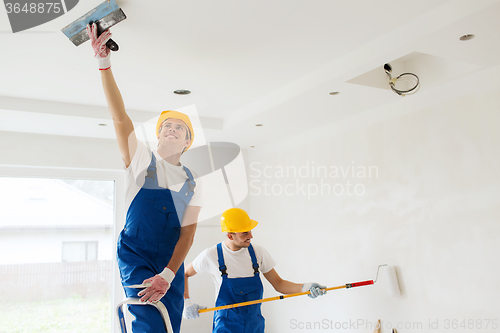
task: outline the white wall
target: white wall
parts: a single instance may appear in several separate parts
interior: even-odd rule
[[[383,275],[374,286],[335,291],[317,300],[301,297],[263,304],[263,313],[267,320],[266,332],[327,331],[340,325],[345,332],[372,332],[375,320],[382,319],[382,332],[389,332],[393,324],[401,332],[444,331],[495,331],[489,319],[500,325],[498,306],[500,264],[497,258],[500,236],[500,137],[497,132],[500,121],[500,93],[496,91],[483,95],[470,95],[432,108],[415,111],[395,108],[377,119],[377,109],[294,137],[257,148],[249,153],[250,199],[250,214],[260,222],[254,233],[254,242],[265,246],[277,262],[276,270],[284,278],[299,282],[315,281],[331,286],[375,278],[377,265],[388,263],[396,266],[402,293],[401,297],[389,298]],[[312,175],[322,165],[332,172],[322,179]],[[334,174],[335,169],[355,167],[356,173]],[[281,173],[286,169],[302,171],[297,178]],[[276,295],[271,286],[266,284],[265,298]],[[343,185],[345,192],[341,195],[327,194],[334,185],[339,194]],[[357,183],[359,195],[347,195],[349,181],[352,194]],[[371,176],[361,172],[375,166]],[[459,324],[469,325],[464,330]]]
[[[23,133],[0,131],[0,165],[11,165],[34,166],[78,168],[103,169],[122,170],[121,158],[117,146],[116,140],[50,135]]]

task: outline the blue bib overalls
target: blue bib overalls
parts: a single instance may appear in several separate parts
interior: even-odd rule
[[[219,269],[222,275],[222,282],[216,303],[216,307],[226,305],[261,299],[263,295],[263,286],[260,278],[259,267],[252,245],[248,246],[248,250],[252,260],[252,264],[254,271],[254,276],[241,278],[228,278],[222,250],[222,245],[220,242],[217,246]],[[220,310],[216,311],[214,315],[213,332],[220,333],[264,333],[265,321],[261,314],[261,304],[255,304],[246,306]]]
[[[195,182],[192,173],[184,166],[188,178],[179,192],[159,187],[156,172],[156,159],[153,153],[152,158],[146,174],[145,183],[133,200],[127,212],[125,227],[120,234],[117,246],[117,259],[123,286],[138,284],[162,272],[169,262],[180,235],[182,219],[186,208],[194,193]],[[180,332],[181,318],[183,309],[184,277],[184,266],[182,265],[179,269],[166,294],[160,301],[167,307],[173,331]],[[163,321],[157,309],[151,306],[131,305],[128,310],[136,317],[132,324],[133,333],[141,332],[156,333],[165,332]],[[138,289],[124,288],[127,297],[137,297]]]

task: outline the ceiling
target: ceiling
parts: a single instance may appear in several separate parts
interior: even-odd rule
[[[112,68],[130,116],[136,124],[154,120],[163,109],[179,109],[197,113],[204,135],[198,135],[195,144],[201,145],[203,140],[235,142],[243,148],[267,144],[270,138],[279,139],[377,108],[397,109],[403,105],[416,109],[433,105],[477,91],[489,85],[497,85],[500,61],[500,0],[421,0],[417,1],[385,0],[364,0],[342,1],[333,0],[175,1],[142,1],[116,0],[127,16],[126,20],[110,29],[121,50],[112,54]],[[89,42],[76,47],[62,34],[61,29],[99,4],[101,0],[85,0],[61,17],[23,32],[12,33],[6,11],[0,9],[0,130],[85,137],[114,138],[114,132],[101,87],[99,72]],[[386,84],[388,80],[382,68],[385,63],[392,63],[394,77],[407,70],[419,75],[421,87],[416,94],[404,98],[392,92]],[[191,95],[180,96],[171,93],[177,89],[190,89]],[[463,34],[476,34],[475,38],[466,42],[458,40]]]

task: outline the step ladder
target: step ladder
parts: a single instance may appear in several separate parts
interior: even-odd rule
[[[160,313],[163,319],[165,327],[167,333],[172,333],[173,331],[171,325],[169,316],[167,310],[165,306],[162,302],[151,303],[145,302],[141,302],[139,298],[128,298],[120,302],[117,306],[117,313],[122,333],[127,333],[127,329],[126,324],[123,308],[124,305],[135,305],[152,306],[156,308]]]

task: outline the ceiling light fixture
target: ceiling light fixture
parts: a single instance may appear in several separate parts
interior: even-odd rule
[[[255,126],[259,127],[263,126],[263,124],[256,124]]]
[[[474,38],[476,36],[473,34],[464,34],[466,35],[462,35],[459,39],[462,41],[468,41]]]
[[[180,95],[187,95],[191,93],[191,91],[190,90],[182,89],[178,89],[180,90],[175,90],[174,93]]]
[[[328,94],[333,95],[337,95],[340,93],[337,91],[333,91],[335,92],[331,92]]]
[[[107,126],[107,124],[101,123],[99,124],[97,125],[99,126]]]

